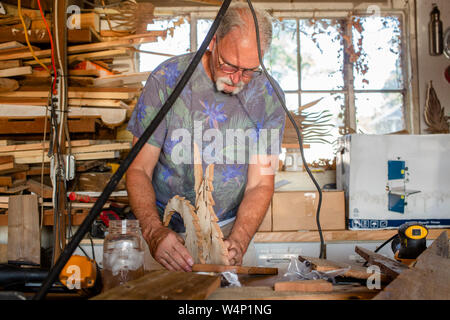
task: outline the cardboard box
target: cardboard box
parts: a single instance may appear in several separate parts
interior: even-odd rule
[[[267,211],[265,217],[262,222],[260,226],[257,231],[260,232],[271,232],[272,230],[272,202],[271,202]]]
[[[352,230],[395,229],[407,222],[419,222],[429,227],[441,228],[450,226],[450,134],[408,135],[374,135],[352,134],[341,138],[339,142],[341,151],[337,153],[337,187],[345,192],[348,221],[348,228]]]
[[[316,214],[319,196],[317,191],[282,191],[275,192],[272,201],[272,231],[287,231],[310,230],[318,230],[316,222]],[[320,222],[322,230],[345,230],[345,200],[343,191],[322,191],[322,203],[320,213]]]

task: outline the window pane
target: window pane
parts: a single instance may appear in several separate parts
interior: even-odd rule
[[[367,134],[386,134],[403,130],[404,128],[403,98],[401,93],[357,93],[355,96],[356,118],[357,124],[357,131]]]
[[[212,25],[213,21],[214,20],[208,19],[200,19],[198,20],[197,21],[197,49],[199,49],[208,32]]]
[[[354,46],[357,53],[361,48],[363,53],[361,63],[354,65],[355,89],[399,89],[403,88],[403,80],[401,68],[401,59],[400,55],[401,49],[401,39],[400,22],[398,17],[380,17],[370,16],[357,19],[356,25],[361,27],[362,33],[357,32],[357,28],[353,28]]]
[[[304,139],[306,144],[310,144],[310,148],[305,150],[305,157],[308,162],[320,159],[333,159],[335,155],[335,143],[339,135],[339,127],[343,126],[342,113],[344,102],[344,94],[314,93],[305,93],[301,95],[302,106],[322,98],[318,103],[311,107],[304,110],[303,113],[308,115],[304,122],[306,124],[314,124],[308,129],[310,133],[304,131]]]
[[[168,32],[166,39],[159,37],[156,42],[142,44],[139,49],[141,50],[161,53],[175,55],[183,54],[189,52],[190,44],[189,36],[190,34],[190,29],[189,24],[185,19],[184,22],[173,30],[173,36]],[[169,56],[156,55],[154,54],[140,53],[140,72],[152,71],[162,62],[170,58]],[[164,30],[173,27],[173,22],[179,21],[179,18],[168,20],[160,20],[148,25],[147,30]]]
[[[297,25],[295,20],[284,20],[280,22],[276,21],[273,25],[273,36],[271,48],[264,58],[264,64],[269,73],[278,81],[283,90],[298,90],[297,59]]]
[[[344,85],[343,78],[343,49],[342,38],[340,33],[341,27],[340,23],[336,20],[326,19],[320,19],[313,23],[309,20],[300,20],[300,37],[301,71],[301,90],[331,90],[342,89]]]
[[[286,105],[287,109],[293,111],[297,111],[299,106],[298,94],[296,93],[285,93]]]

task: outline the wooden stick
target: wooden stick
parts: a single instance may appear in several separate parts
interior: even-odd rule
[[[408,266],[397,261],[386,257],[374,252],[358,246],[355,247],[355,252],[365,259],[371,264],[376,265],[380,267],[381,271],[389,275],[394,278],[398,276],[402,272],[409,269]]]
[[[191,267],[193,272],[212,272],[219,273],[228,271],[233,272],[238,274],[261,275],[274,275],[278,274],[278,268],[259,267],[237,266],[216,265],[214,264],[195,264]]]

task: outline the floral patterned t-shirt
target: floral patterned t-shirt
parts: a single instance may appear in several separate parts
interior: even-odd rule
[[[194,177],[194,142],[199,148],[204,172],[209,163],[214,163],[213,198],[215,203],[214,210],[220,222],[235,217],[239,205],[242,200],[247,180],[247,170],[253,154],[280,154],[281,144],[285,121],[285,113],[274,90],[264,74],[256,76],[236,96],[217,91],[215,85],[207,75],[201,61],[186,86],[161,123],[147,142],[161,149],[160,157],[154,169],[152,183],[157,201],[157,205],[161,218],[168,200],[176,195],[180,195],[195,204]],[[128,124],[128,130],[135,136],[139,138],[154,118],[173,90],[194,56],[190,53],[168,59],[155,69],[149,77]],[[178,214],[174,214],[170,226],[175,232],[184,232],[184,225],[182,219]],[[280,88],[279,92],[284,96]]]

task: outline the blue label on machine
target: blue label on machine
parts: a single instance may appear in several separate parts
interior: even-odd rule
[[[406,165],[405,161],[397,160],[389,160],[388,163],[388,180],[391,180],[404,179],[405,175],[405,171]]]

